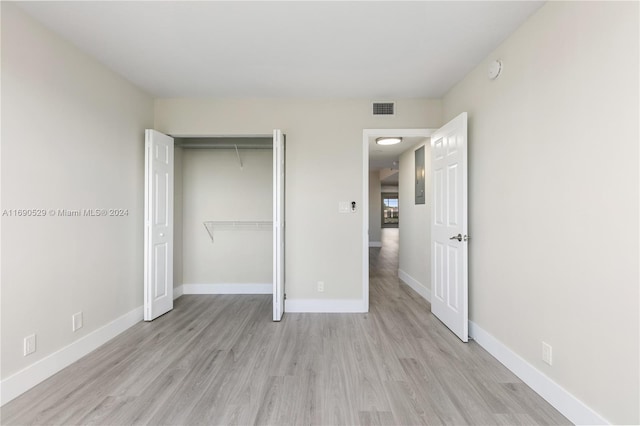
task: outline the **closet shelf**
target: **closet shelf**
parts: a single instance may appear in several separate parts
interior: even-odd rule
[[[212,242],[214,242],[214,230],[219,231],[251,230],[271,230],[273,227],[273,221],[204,221],[204,225],[210,237]]]

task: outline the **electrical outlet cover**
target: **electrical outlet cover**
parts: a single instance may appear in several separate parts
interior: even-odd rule
[[[74,332],[83,327],[83,314],[82,312],[78,312],[72,316],[72,331],[74,331]]]
[[[552,346],[545,342],[542,342],[542,360],[549,365],[552,365]]]
[[[24,338],[23,349],[23,355],[26,356],[36,351],[36,336],[37,335],[33,334]]]

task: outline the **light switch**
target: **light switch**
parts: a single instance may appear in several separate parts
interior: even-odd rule
[[[351,211],[351,206],[350,202],[344,201],[340,201],[339,204],[338,209],[339,213],[350,213]]]

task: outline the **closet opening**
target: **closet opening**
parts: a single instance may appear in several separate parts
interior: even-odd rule
[[[273,294],[273,321],[280,321],[284,308],[284,138],[280,130],[275,130],[273,136],[168,136],[149,129],[146,133],[147,150],[145,207],[145,320],[151,320],[172,309],[174,295],[189,294]]]

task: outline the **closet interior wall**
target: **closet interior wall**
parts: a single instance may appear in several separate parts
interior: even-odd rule
[[[182,286],[207,293],[227,292],[236,285],[239,293],[252,292],[256,289],[272,288],[272,278],[273,234],[270,227],[251,229],[227,229],[213,226],[212,235],[203,224],[210,221],[226,221],[241,222],[250,221],[271,222],[273,213],[273,177],[272,138],[176,138],[175,156],[174,255],[174,287]]]

